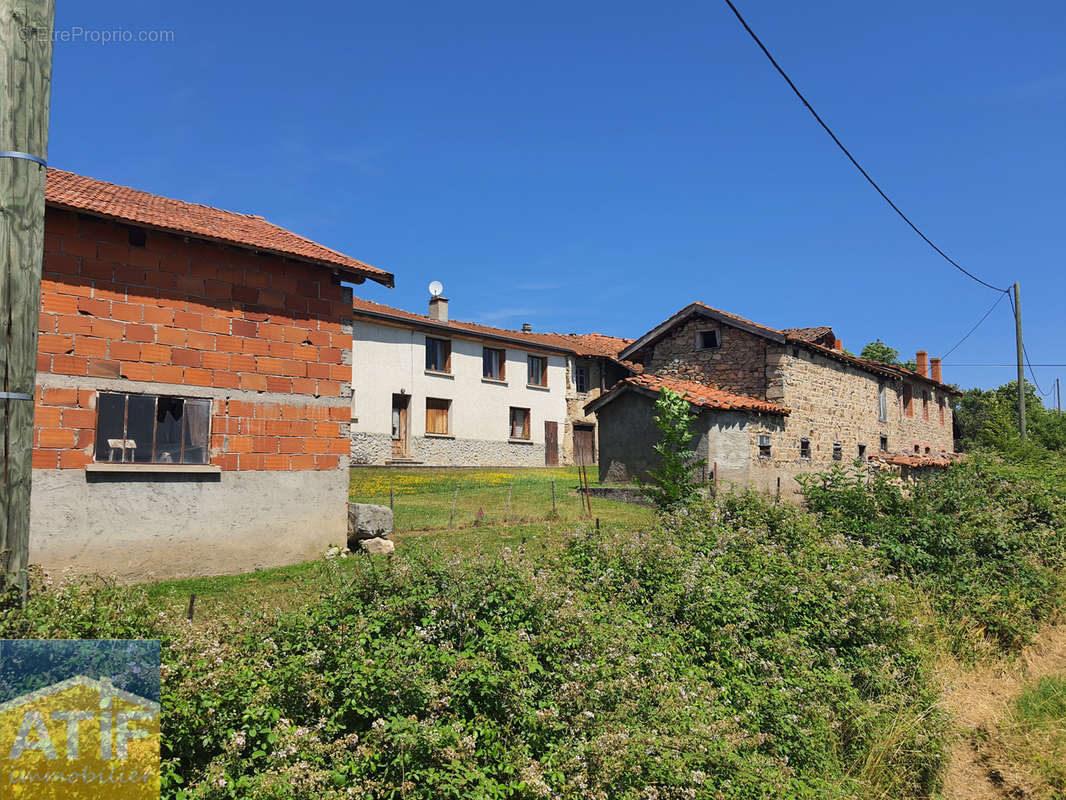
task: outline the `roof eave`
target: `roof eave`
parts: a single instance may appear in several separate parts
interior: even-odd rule
[[[787,342],[784,334],[747,323],[742,320],[720,313],[700,303],[692,303],[681,310],[618,353],[620,359],[628,359],[637,352],[657,340],[669,330],[692,316],[697,314],[781,344]]]
[[[573,351],[555,346],[486,332],[474,331],[456,327],[426,318],[415,320],[402,316],[353,307],[353,318],[368,317],[375,319],[388,320],[407,327],[428,328],[435,331],[447,332],[453,335],[464,335],[474,338],[486,339],[518,345],[526,349],[544,350],[562,354],[571,355]]]

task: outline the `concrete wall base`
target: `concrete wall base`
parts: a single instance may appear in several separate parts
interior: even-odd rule
[[[196,475],[128,474],[97,476],[78,470],[34,470],[31,502],[30,561],[51,573],[101,574],[126,582],[225,574],[296,563],[317,558],[331,545],[345,546],[347,534],[348,470],[281,472],[262,471]]]

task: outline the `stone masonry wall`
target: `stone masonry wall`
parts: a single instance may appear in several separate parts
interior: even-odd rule
[[[421,466],[454,466],[458,467],[477,466],[493,467],[502,466],[543,467],[545,462],[545,449],[542,443],[461,439],[452,437],[424,437],[412,436],[410,444],[410,458]],[[351,437],[351,464],[382,465],[392,460],[392,441],[389,434],[354,432]]]
[[[669,377],[700,382],[752,397],[765,399],[767,390],[766,368],[768,348],[777,346],[773,342],[734,327],[703,318],[693,318],[677,327],[648,349],[644,365],[647,372]],[[700,349],[699,333],[708,330],[720,330],[720,348]]]
[[[753,482],[766,488],[776,488],[776,477],[784,476],[783,492],[797,488],[791,478],[804,472],[824,469],[833,463],[850,464],[859,456],[859,444],[865,444],[867,457],[876,454],[880,448],[880,436],[888,436],[888,452],[913,451],[914,441],[934,452],[953,449],[950,407],[945,394],[945,418],[941,426],[934,392],[930,389],[929,422],[923,420],[921,406],[921,387],[915,386],[914,417],[907,417],[902,408],[900,381],[887,376],[881,377],[822,355],[790,346],[771,345],[768,372],[771,398],[792,410],[782,427],[755,424],[750,427],[750,452]],[[760,458],[758,434],[771,435],[771,458]],[[878,392],[881,385],[885,386],[887,419],[880,422]],[[810,459],[800,458],[800,441],[803,437],[810,439]],[[835,462],[833,455],[835,442],[841,443],[841,459]]]

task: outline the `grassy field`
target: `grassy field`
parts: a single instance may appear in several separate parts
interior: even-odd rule
[[[589,519],[579,487],[578,467],[530,469],[424,469],[406,470],[371,468],[351,469],[350,501],[394,506],[396,531],[417,531],[488,526],[509,528],[535,522],[577,523]],[[602,524],[626,524],[637,527],[646,527],[654,522],[652,509],[592,498],[592,516],[600,519]],[[598,485],[593,469],[589,476],[591,485]]]
[[[434,555],[469,556],[492,553],[508,547],[531,556],[559,547],[570,535],[595,528],[597,518],[604,533],[612,529],[645,530],[655,525],[655,509],[592,498],[593,517],[589,517],[577,490],[579,480],[577,468],[502,470],[455,469],[402,470],[358,467],[351,471],[350,497],[352,501],[388,505],[392,488],[397,533],[392,537],[401,553],[416,558]],[[322,560],[239,575],[169,581],[146,586],[150,598],[176,617],[186,609],[191,595],[196,594],[195,619],[200,622],[236,616],[251,608],[273,611],[290,608],[309,601],[353,569],[355,557],[334,559],[335,569],[327,569]],[[457,485],[459,490],[452,530],[448,526]],[[556,513],[552,514],[552,480],[556,491]],[[511,497],[510,513],[507,504],[508,493]]]

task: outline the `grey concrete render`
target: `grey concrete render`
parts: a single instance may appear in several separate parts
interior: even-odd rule
[[[103,475],[98,479],[81,470],[34,470],[31,502],[30,563],[42,565],[49,573],[104,574],[126,582],[227,574],[295,563],[320,557],[330,545],[344,546],[347,539],[347,469],[320,471],[227,471],[217,475]]]

